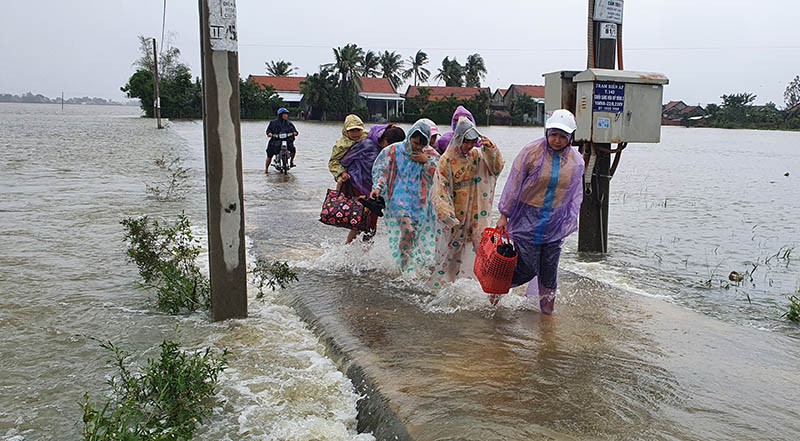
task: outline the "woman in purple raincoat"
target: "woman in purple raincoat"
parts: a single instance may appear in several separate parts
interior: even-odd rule
[[[362,196],[366,197],[372,191],[372,168],[376,158],[382,149],[390,144],[401,141],[405,138],[405,132],[394,124],[374,125],[365,138],[352,145],[340,160],[340,164],[346,171],[349,176],[351,196],[357,197]],[[376,232],[378,219],[376,214],[370,213],[369,223],[370,231],[366,232],[363,237],[364,242],[370,240]],[[345,243],[351,243],[359,234],[360,230],[350,230]]]
[[[545,122],[546,136],[527,144],[516,157],[505,186],[498,207],[501,215],[496,228],[507,228],[517,248],[519,257],[511,286],[518,286],[530,281],[525,296],[539,296],[540,309],[543,314],[553,314],[557,288],[557,271],[563,240],[577,230],[579,213],[583,195],[581,182],[585,166],[583,158],[571,145],[576,125],[574,115],[565,109],[559,109]]]

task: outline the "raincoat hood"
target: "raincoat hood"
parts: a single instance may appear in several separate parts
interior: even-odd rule
[[[454,130],[452,138],[447,148],[448,150],[453,149],[460,149],[460,146],[463,144],[465,137],[469,139],[475,139],[481,135],[473,122],[466,118],[460,118],[458,121]]]
[[[419,121],[422,121],[428,124],[430,128],[430,134],[431,136],[438,135],[439,133],[438,127],[435,123],[435,122],[430,119],[427,118],[423,118]]]
[[[468,118],[474,125],[475,120],[471,112],[464,107],[459,105],[454,112],[452,118],[452,129],[455,130],[458,122],[459,118],[464,117]]]
[[[356,115],[350,113],[345,119],[342,131],[343,136],[347,137],[347,131],[356,128],[360,128],[363,132],[364,128],[363,121]],[[366,133],[364,133],[361,139],[366,138]]]
[[[431,134],[431,130],[430,125],[421,119],[415,122],[412,126],[407,133],[406,143],[410,150],[411,146],[410,139],[417,133],[422,134],[425,138],[425,144],[426,146],[429,142]]]

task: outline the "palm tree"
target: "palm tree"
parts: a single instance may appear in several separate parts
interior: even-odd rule
[[[274,76],[283,77],[291,75],[295,73],[296,68],[292,67],[292,63],[281,60],[275,61],[266,62],[266,71],[269,75]]]
[[[380,72],[379,65],[379,59],[378,55],[374,52],[370,50],[366,52],[363,58],[361,65],[360,74],[364,77],[377,77]]]
[[[347,44],[346,46],[334,49],[335,62],[321,66],[321,67],[334,69],[339,75],[339,83],[346,108],[345,111],[349,111],[353,107],[357,90],[357,85],[355,81],[358,75],[360,67],[359,66],[363,63],[364,55],[363,49],[359,48],[356,44]]]
[[[438,70],[438,74],[433,78],[436,80],[440,80],[445,82],[445,86],[454,87],[461,87],[465,84],[463,80],[464,74],[464,67],[460,65],[456,59],[450,60],[449,57],[445,57],[442,61],[442,67]]]
[[[481,87],[481,80],[486,77],[487,71],[483,58],[477,53],[468,56],[465,66],[465,78],[467,87]]]
[[[409,57],[410,68],[404,72],[404,76],[407,78],[413,74],[414,80],[414,86],[418,86],[418,82],[426,82],[430,75],[430,71],[423,66],[429,62],[428,57],[426,53],[419,49],[414,57]]]
[[[403,70],[404,63],[401,57],[401,55],[394,52],[385,51],[380,55],[379,60],[380,70],[383,78],[388,78],[395,90],[401,85],[403,79],[408,78],[408,76]]]
[[[308,75],[305,80],[301,81],[300,86],[304,101],[308,104],[310,113],[314,116],[319,116],[322,112],[324,120],[324,111],[332,106],[331,98],[335,95],[336,79],[331,73],[330,69],[322,67],[319,72],[312,75]]]

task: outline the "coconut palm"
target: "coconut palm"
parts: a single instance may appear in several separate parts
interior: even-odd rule
[[[295,73],[296,68],[292,67],[292,63],[281,60],[275,61],[266,62],[266,72],[270,75],[274,76],[283,77],[291,75]]]
[[[414,79],[414,86],[418,86],[418,82],[426,82],[430,75],[430,71],[423,66],[429,62],[428,57],[426,53],[419,49],[415,56],[409,58],[410,67],[404,73],[405,77],[407,78],[413,75]]]
[[[345,106],[345,111],[349,111],[355,103],[355,99],[357,92],[357,88],[356,79],[359,73],[360,66],[363,62],[364,56],[364,51],[355,44],[348,44],[343,47],[333,49],[335,59],[334,63],[324,65],[321,67],[333,69],[339,75],[339,86],[341,90]]]
[[[319,72],[312,75],[308,75],[305,80],[301,81],[300,86],[304,101],[309,105],[309,112],[313,115],[318,116],[333,105],[332,100],[336,93],[336,79],[329,68],[322,67]]]
[[[449,57],[445,57],[442,61],[442,67],[438,69],[438,74],[433,78],[436,80],[445,81],[445,86],[454,87],[462,87],[464,84],[464,68],[456,59],[450,60]]]
[[[364,77],[377,77],[380,72],[379,65],[379,56],[374,52],[370,50],[365,53],[362,61],[360,71],[360,75]]]
[[[468,56],[465,66],[465,79],[467,87],[481,87],[481,80],[486,77],[487,71],[483,58],[477,53]]]
[[[401,85],[403,79],[408,78],[408,76],[403,70],[404,63],[401,57],[401,55],[394,52],[384,51],[379,58],[380,71],[383,78],[388,78],[395,90]]]

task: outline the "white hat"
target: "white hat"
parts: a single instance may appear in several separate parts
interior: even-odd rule
[[[576,121],[574,115],[569,111],[565,109],[559,109],[554,111],[552,115],[547,120],[544,127],[547,129],[553,128],[561,130],[569,134],[573,133],[577,127]]]

